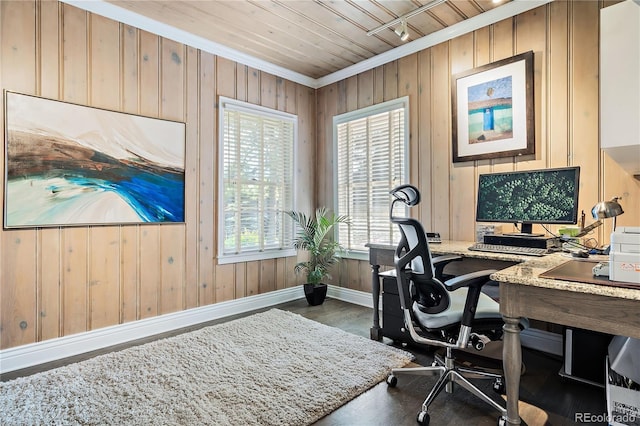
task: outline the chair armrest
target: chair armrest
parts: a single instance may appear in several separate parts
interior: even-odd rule
[[[442,255],[434,257],[431,259],[433,267],[434,267],[435,277],[441,280],[443,279],[443,271],[446,266],[453,261],[461,261],[463,258],[459,255],[451,255]]]
[[[487,270],[483,270],[470,273],[458,276],[454,278],[448,280],[443,283],[449,291],[453,291],[457,289],[462,287],[466,287],[481,288],[482,286],[490,281],[490,275],[498,271],[495,269],[491,269]]]
[[[468,287],[468,290],[461,320],[462,325],[470,328],[472,326],[481,291],[481,287],[485,284],[491,281],[490,275],[498,271],[494,269],[474,272],[456,277],[452,279],[448,280],[444,283],[448,291],[452,291],[462,287]]]
[[[451,254],[447,254],[445,255],[441,255],[433,257],[432,256],[432,261],[434,265],[435,265],[442,262],[446,262],[445,264],[449,263],[452,261],[459,261],[463,259],[464,258],[460,255]]]

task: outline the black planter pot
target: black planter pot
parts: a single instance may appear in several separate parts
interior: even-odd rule
[[[307,283],[302,286],[304,286],[304,290],[305,296],[309,305],[314,306],[321,305],[324,301],[326,297],[328,285],[321,283],[316,285],[309,283]]]

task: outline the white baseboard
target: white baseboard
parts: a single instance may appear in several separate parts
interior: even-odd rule
[[[54,361],[155,335],[246,312],[300,299],[303,294],[300,286],[290,288],[201,307],[86,332],[3,350],[0,350],[0,374]],[[529,329],[520,334],[523,346],[562,356],[562,336],[540,330]],[[330,285],[328,291],[328,297],[371,308],[373,304],[371,293]]]
[[[371,293],[330,285],[328,289],[327,295],[332,298],[344,301],[350,303],[366,307],[373,308],[373,299]],[[377,306],[382,307],[381,300]]]
[[[559,356],[563,356],[563,339],[562,335],[541,330],[529,328],[521,332],[521,346]]]
[[[108,327],[8,349],[0,350],[0,373],[5,373],[105,348],[112,346],[222,318],[295,300],[304,296],[300,286],[295,287],[218,303],[215,304]]]

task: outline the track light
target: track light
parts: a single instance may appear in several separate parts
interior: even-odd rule
[[[406,14],[392,20],[374,29],[367,32],[367,36],[371,36],[381,31],[394,26],[399,23],[404,23],[404,34],[406,34],[405,38],[401,38],[405,42],[409,35],[406,29],[406,21],[410,18],[425,11],[435,7],[441,4],[446,2],[448,0],[433,0],[428,3]],[[403,32],[399,29],[394,30],[398,36],[402,37]]]
[[[407,22],[406,20],[402,20],[400,26],[393,31],[400,37],[401,41],[405,41],[409,38],[409,34],[407,28]]]

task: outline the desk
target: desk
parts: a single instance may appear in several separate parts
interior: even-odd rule
[[[470,242],[444,241],[440,244],[430,244],[431,254],[458,254],[465,257],[520,262],[515,265],[492,274],[491,278],[500,283],[500,310],[505,321],[503,351],[503,360],[507,394],[507,424],[514,425],[521,424],[518,410],[519,388],[522,358],[519,323],[521,317],[542,320],[573,327],[632,337],[640,339],[640,290],[543,278],[538,277],[542,273],[571,259],[560,253],[539,257],[534,257],[469,251]],[[379,331],[378,303],[380,290],[379,265],[392,265],[394,246],[369,244],[372,273],[372,288],[374,308],[374,321],[370,336],[375,339],[380,338]]]
[[[556,254],[538,258],[533,258],[491,275],[492,279],[500,283],[500,310],[505,321],[504,331],[503,359],[507,393],[507,424],[515,425],[520,424],[518,410],[519,388],[522,356],[520,342],[519,317],[525,317],[548,321],[568,326],[618,335],[640,338],[640,290],[600,285],[565,281],[538,277],[544,272],[568,260],[564,255]]]

